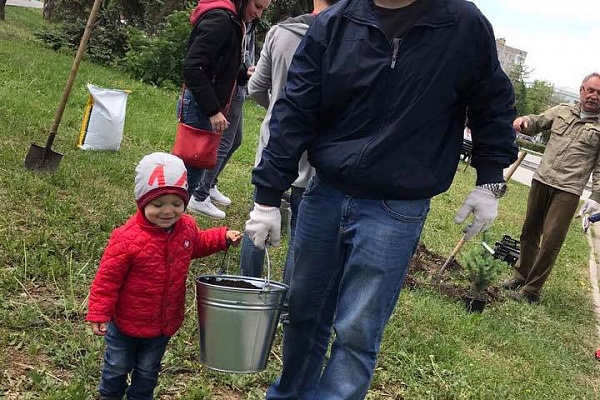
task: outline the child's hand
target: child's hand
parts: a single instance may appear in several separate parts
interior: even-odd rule
[[[92,331],[94,335],[103,336],[106,334],[107,322],[90,322],[90,326]]]
[[[230,230],[226,232],[226,237],[228,245],[232,245],[235,246],[239,245],[240,241],[241,241],[242,235],[240,231]]]

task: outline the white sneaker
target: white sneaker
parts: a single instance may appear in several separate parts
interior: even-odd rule
[[[227,206],[231,204],[231,199],[224,195],[218,190],[217,186],[210,188],[209,195],[212,201],[218,204],[225,206]]]
[[[225,218],[226,214],[215,206],[211,201],[210,197],[208,197],[203,201],[198,201],[192,196],[191,200],[189,201],[187,209],[191,211],[197,212],[205,215],[211,218],[217,219],[221,219]]]

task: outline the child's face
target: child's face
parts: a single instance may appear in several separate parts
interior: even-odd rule
[[[144,208],[144,215],[150,222],[162,228],[167,228],[173,225],[181,216],[184,211],[184,201],[181,197],[174,194],[164,194],[150,201]]]

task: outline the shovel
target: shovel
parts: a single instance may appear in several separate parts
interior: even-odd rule
[[[39,146],[32,143],[26,156],[24,164],[27,169],[34,170],[39,170],[48,172],[52,172],[56,170],[64,154],[53,151],[51,148],[61,121],[65,107],[67,101],[88,41],[91,33],[92,28],[100,7],[102,0],[95,0],[90,14],[77,52],[72,64],[69,75],[58,106],[54,116],[46,142],[44,147]]]
[[[440,269],[433,278],[433,283],[437,284],[441,283],[442,279],[442,275],[445,270],[448,266],[455,258],[458,253],[462,247],[466,242],[465,234],[459,241],[458,241],[449,257],[446,260]],[[510,165],[504,175],[505,182],[508,182],[512,176],[527,154],[527,152],[523,151],[519,151],[517,159],[514,163]]]

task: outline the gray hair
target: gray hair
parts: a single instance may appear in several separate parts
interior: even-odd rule
[[[582,86],[590,79],[593,77],[599,78],[600,80],[600,73],[596,72],[593,72],[585,77],[582,82]]]

